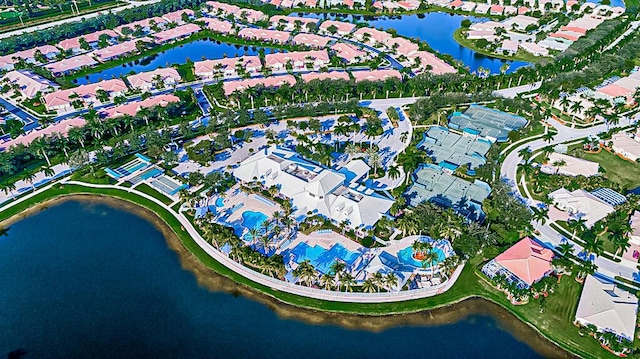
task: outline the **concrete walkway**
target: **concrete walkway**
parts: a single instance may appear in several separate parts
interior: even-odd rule
[[[136,190],[112,185],[105,185],[91,184],[75,181],[68,181],[64,183],[94,188],[114,189],[132,193],[151,201],[169,211],[180,223],[182,227],[207,254],[226,267],[238,274],[256,283],[264,285],[275,290],[300,296],[329,301],[352,303],[382,303],[406,301],[428,297],[443,293],[450,289],[457,280],[463,269],[464,263],[458,266],[449,280],[441,285],[429,288],[396,292],[374,293],[361,293],[330,291],[322,289],[312,288],[296,284],[285,282],[275,278],[267,276],[252,270],[234,261],[224,254],[216,249],[204,240],[191,223],[184,215],[175,212],[170,207],[154,197]]]

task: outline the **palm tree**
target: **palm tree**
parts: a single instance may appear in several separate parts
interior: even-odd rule
[[[430,248],[424,253],[424,257],[422,261],[423,268],[433,268],[435,260],[436,262],[438,258],[438,257],[437,253]]]
[[[311,286],[312,283],[315,276],[315,270],[310,261],[306,260],[299,264],[297,268],[293,270],[293,275],[299,278],[299,279],[307,284],[307,286]]]
[[[390,179],[395,180],[401,177],[401,173],[397,165],[393,165],[391,166],[390,166],[387,172],[388,175]]]
[[[35,190],[34,179],[35,181],[36,176],[35,174],[31,172],[32,173],[28,173],[24,178],[25,181],[30,184],[33,190]]]
[[[566,161],[562,160],[558,160],[560,161],[554,161],[552,164],[555,169],[555,173],[557,174],[560,168],[561,167],[565,166],[567,164]]]
[[[55,171],[50,167],[42,166],[41,169],[45,177],[52,177],[55,175]]]
[[[15,199],[15,194],[12,192],[16,190],[16,186],[14,182],[9,182],[1,185],[0,190],[6,195],[11,194],[12,198]]]
[[[385,276],[384,281],[388,290],[391,291],[394,287],[398,285],[398,277],[392,271]]]
[[[335,279],[333,275],[326,273],[328,274],[323,274],[321,278],[320,279],[320,284],[325,288],[323,289],[329,290],[335,286]]]
[[[374,176],[377,176],[377,169],[382,166],[382,159],[378,152],[370,148],[366,151],[368,165],[374,168]]]
[[[377,291],[376,285],[372,279],[370,278],[368,278],[363,282],[362,287],[363,292],[372,293]]]
[[[621,256],[631,245],[629,242],[629,232],[625,232],[622,228],[617,228],[609,233],[608,237],[614,246],[615,250],[615,256]]]
[[[346,265],[344,262],[340,261],[336,261],[331,265],[330,269],[330,273],[331,273],[336,277],[338,281],[340,281],[345,269],[346,269]]]
[[[547,142],[550,143],[552,142],[555,136],[555,133],[548,131],[544,134],[543,133],[542,139]]]
[[[535,207],[531,207],[531,208],[533,212],[533,220],[543,225],[545,224],[545,223],[549,218],[548,212],[549,212],[548,208],[544,208],[542,209]]]
[[[51,163],[47,153],[50,147],[50,145],[46,139],[47,138],[41,137],[34,141],[30,144],[29,148],[33,151],[40,157],[45,159],[49,167],[51,166]]]
[[[583,247],[587,253],[592,254],[597,256],[601,255],[604,251],[603,242],[594,234],[590,231],[585,231],[582,236],[583,242],[584,240]]]
[[[518,155],[522,158],[525,163],[529,162],[530,159],[532,155],[532,152],[530,147],[525,147],[518,151]]]
[[[577,232],[581,233],[587,229],[586,224],[586,220],[583,218],[577,218],[579,219],[574,219],[567,222],[567,223],[569,227],[572,231],[572,241],[575,241],[575,237]]]
[[[344,152],[348,155],[350,161],[356,154],[360,153],[360,148],[354,143],[349,143],[345,146]]]
[[[347,291],[352,292],[353,290],[353,286],[355,283],[355,281],[353,277],[350,273],[345,273],[342,277],[340,281],[343,286],[344,286],[346,292]]]
[[[570,254],[574,252],[573,251],[574,245],[569,242],[565,240],[557,247],[557,248],[560,253],[564,256],[566,257]]]
[[[572,112],[572,118],[575,122],[575,119],[576,115],[580,113],[584,110],[584,106],[581,101],[576,101],[574,102],[573,102],[570,108],[570,109]]]

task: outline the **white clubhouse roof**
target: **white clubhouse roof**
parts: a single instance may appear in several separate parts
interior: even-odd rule
[[[564,188],[561,188],[549,194],[549,196],[559,209],[566,211],[572,214],[576,217],[582,218],[586,221],[585,225],[589,228],[598,221],[604,218],[610,213],[614,211],[614,207],[606,203],[592,194],[584,190],[580,189],[570,192]]]
[[[576,321],[584,325],[591,324],[595,325],[600,331],[612,332],[633,341],[635,330],[637,317],[638,301],[637,297],[626,291],[619,288],[614,284],[602,280],[590,275],[587,275],[576,313]]]
[[[316,213],[340,223],[346,220],[352,228],[369,227],[375,224],[389,209],[393,203],[391,199],[378,195],[374,191],[356,183],[349,183],[345,174],[316,165],[306,160],[294,152],[273,146],[255,154],[244,161],[233,171],[235,177],[244,182],[260,181],[265,187],[278,186],[281,194],[291,199],[298,212],[305,214],[309,212]]]

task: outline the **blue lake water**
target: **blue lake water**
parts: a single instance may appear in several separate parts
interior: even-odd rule
[[[7,236],[0,237],[0,355],[17,350],[27,352],[25,358],[225,358],[330,358],[337,357],[360,358],[415,358],[419,357],[448,358],[539,358],[538,354],[503,329],[490,316],[476,315],[444,325],[423,325],[400,326],[377,333],[363,330],[352,330],[332,325],[314,325],[295,320],[279,318],[268,306],[241,296],[211,291],[200,286],[192,273],[182,268],[177,254],[168,247],[162,233],[146,220],[131,213],[102,204],[68,200],[11,225]]]
[[[241,46],[224,43],[218,43],[214,41],[203,39],[179,46],[151,56],[132,62],[91,74],[86,77],[78,78],[75,82],[79,84],[94,83],[105,79],[109,79],[126,75],[132,72],[136,73],[153,70],[162,67],[167,67],[173,64],[185,64],[189,58],[192,61],[199,61],[205,59],[220,59],[226,57],[234,57],[246,55],[258,55],[259,48]],[[267,53],[278,52],[278,50],[269,48],[264,50]]]
[[[318,15],[308,14],[304,16],[312,16],[327,19],[327,18],[367,23],[372,27],[380,29],[395,29],[399,35],[412,38],[417,38],[428,43],[433,49],[443,54],[448,54],[465,64],[471,71],[475,71],[480,67],[488,69],[493,73],[499,73],[501,67],[506,61],[510,66],[508,72],[512,72],[523,66],[527,66],[529,62],[517,61],[509,61],[485,56],[458,44],[453,37],[454,32],[461,26],[462,20],[468,19],[474,22],[483,22],[489,19],[441,12],[433,12],[425,14],[397,16],[393,17],[345,16],[339,17],[329,14]]]

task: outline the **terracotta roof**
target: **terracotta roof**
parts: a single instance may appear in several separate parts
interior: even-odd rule
[[[552,251],[531,238],[526,237],[495,258],[496,262],[508,270],[530,286],[531,285],[542,278],[552,270],[551,261],[554,255]]]

